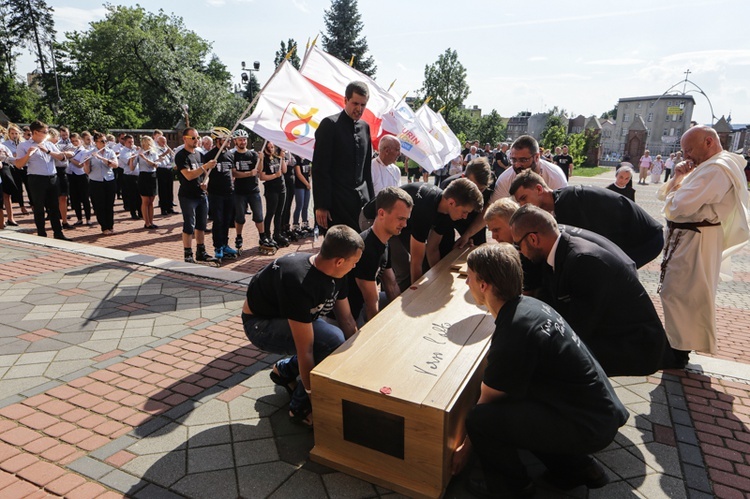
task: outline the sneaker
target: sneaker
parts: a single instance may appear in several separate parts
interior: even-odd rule
[[[187,263],[196,263],[196,262],[192,254],[191,254],[184,256],[184,261]]]
[[[217,262],[218,259],[211,256],[206,252],[205,251],[197,254],[195,258],[197,261],[206,262]]]
[[[289,240],[284,237],[284,236],[280,234],[275,234],[277,235],[274,235],[273,239],[277,244],[280,248],[288,247],[290,244]]]
[[[219,260],[224,258],[223,248],[220,247],[215,250],[215,255],[214,255],[216,259],[220,259]]]
[[[221,249],[226,256],[231,257],[235,257],[238,255],[237,251],[233,249],[227,245],[224,245]]]

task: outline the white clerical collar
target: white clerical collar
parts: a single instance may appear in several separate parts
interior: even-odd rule
[[[551,249],[549,254],[547,258],[547,261],[548,265],[552,268],[553,272],[555,268],[554,261],[555,263],[555,257],[556,253],[562,233],[560,233],[557,238]]]

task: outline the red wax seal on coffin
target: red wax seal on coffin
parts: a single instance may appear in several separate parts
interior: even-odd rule
[[[389,387],[385,386],[380,389],[381,394],[389,395],[392,393],[392,389]]]

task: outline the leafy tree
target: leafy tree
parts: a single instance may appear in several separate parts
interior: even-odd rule
[[[444,108],[443,114],[449,127],[454,131],[463,129],[460,125],[466,125],[460,122],[464,119],[460,115],[465,114],[461,109],[470,92],[466,77],[466,68],[459,62],[457,52],[449,48],[442,54],[438,58],[434,64],[425,66],[425,77],[420,93],[425,98],[430,95],[432,99],[428,104],[432,109],[437,110]]]
[[[479,140],[481,145],[488,143],[494,146],[499,141],[503,140],[505,137],[505,125],[501,117],[494,108],[490,113],[485,115],[480,118],[474,137]]]
[[[288,52],[295,46],[295,51],[291,54],[289,61],[295,69],[300,69],[300,60],[299,56],[300,48],[297,42],[293,38],[289,38],[286,44],[282,40],[280,44],[280,49],[275,53],[274,64],[275,68],[279,66]]]
[[[115,124],[114,118],[104,109],[103,103],[97,94],[93,91],[89,89],[72,89],[68,92],[66,100],[63,103],[59,117],[60,121],[74,130],[81,130],[88,129],[102,131],[110,130]]]
[[[615,105],[612,109],[602,114],[600,118],[605,119],[612,119],[614,122],[617,118],[617,115],[618,105]]]
[[[36,91],[24,83],[17,82],[11,75],[0,76],[0,107],[13,122],[30,122],[36,119],[40,119],[44,121],[51,121],[52,115],[51,111],[43,102],[40,94]]]
[[[47,53],[55,39],[56,32],[54,28],[53,11],[44,0],[2,0],[2,6],[4,11],[4,23],[7,27],[7,33],[10,37],[11,44],[15,43],[27,47],[36,55],[36,59],[40,66],[42,75],[47,75],[48,58]]]
[[[331,8],[325,11],[324,20],[326,31],[322,36],[323,49],[330,54],[347,63],[354,57],[353,68],[373,78],[377,69],[372,56],[366,56],[368,46],[365,36],[360,36],[364,27],[358,9],[357,0],[332,0]]]
[[[144,126],[166,128],[174,126],[181,117],[183,104],[189,105],[191,125],[202,128],[214,123],[226,108],[237,104],[230,91],[230,74],[216,56],[211,56],[209,43],[185,27],[182,18],[160,11],[156,14],[146,12],[141,6],[131,7],[106,5],[108,12],[103,20],[92,23],[87,31],[67,33],[69,40],[62,45],[67,56],[58,69],[67,74],[65,88],[89,89],[101,100],[101,112],[110,115],[118,126]]]
[[[545,148],[554,150],[555,147],[560,146],[569,140],[566,132],[566,128],[560,124],[554,124],[550,125],[550,121],[554,122],[556,120],[550,119],[541,134],[540,146]]]
[[[8,19],[10,16],[10,8],[5,1],[0,4],[0,76],[13,76],[15,72],[15,61],[19,54],[16,50],[12,38],[8,24]]]

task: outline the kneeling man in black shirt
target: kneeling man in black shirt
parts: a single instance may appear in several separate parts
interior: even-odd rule
[[[310,399],[310,371],[357,330],[348,302],[346,274],[357,264],[364,248],[362,238],[352,229],[342,224],[330,228],[326,234],[318,254],[294,253],[280,257],[257,273],[250,282],[241,314],[246,335],[255,346],[267,352],[293,355],[276,363],[271,374],[271,379],[291,393],[290,417],[295,421],[311,427],[312,419]],[[332,310],[336,312],[339,328],[320,318]],[[302,383],[296,382],[299,375]]]
[[[601,367],[565,320],[551,307],[533,298],[521,295],[523,276],[518,252],[508,243],[479,246],[469,254],[467,284],[476,303],[485,306],[495,319],[496,327],[489,350],[479,400],[466,418],[467,437],[453,456],[453,473],[459,472],[466,462],[472,448],[479,457],[485,480],[469,480],[469,488],[478,495],[503,497],[508,490],[512,495],[529,496],[534,494],[534,485],[518,455],[518,449],[527,449],[536,455],[548,469],[548,480],[563,489],[584,485],[593,488],[604,486],[608,480],[606,473],[590,454],[604,448],[612,442],[618,430],[628,419],[628,412],[617,397]]]

